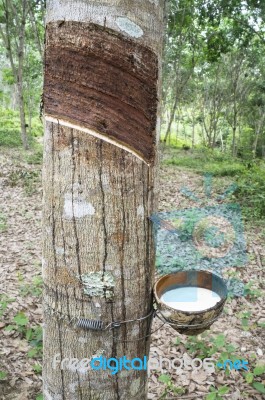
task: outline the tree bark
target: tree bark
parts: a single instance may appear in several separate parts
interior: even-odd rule
[[[123,370],[114,375],[110,369],[96,371],[89,368],[74,368],[66,362],[64,369],[52,362],[57,354],[59,360],[73,358],[90,360],[96,357],[132,359],[138,357],[142,359],[149,354],[151,316],[141,321],[128,322],[116,328],[100,331],[78,328],[77,320],[82,319],[103,321],[106,326],[109,322],[133,320],[148,316],[152,310],[152,292],[154,272],[154,240],[149,217],[156,209],[155,179],[157,160],[156,144],[159,132],[161,59],[163,10],[163,0],[109,1],[64,1],[50,0],[47,6],[44,93],[45,127],[43,179],[43,252],[44,306],[44,348],[43,371],[44,399],[73,400],[100,400],[145,399],[147,395],[147,370]]]
[[[27,131],[26,127],[25,106],[23,90],[23,72],[22,68],[23,62],[23,58],[21,55],[19,58],[18,74],[17,77],[18,97],[18,101],[20,117],[21,135],[21,137],[24,149],[27,150],[29,147]]]

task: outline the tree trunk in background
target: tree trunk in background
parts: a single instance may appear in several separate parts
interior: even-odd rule
[[[260,109],[259,112],[259,117],[256,123],[255,124],[255,137],[252,148],[253,159],[256,158],[257,152],[257,148],[259,139],[262,131],[264,127],[265,115],[265,109]]]
[[[24,149],[27,150],[29,147],[27,131],[26,127],[25,106],[24,96],[23,89],[23,68],[25,48],[25,32],[26,18],[27,10],[26,12],[27,4],[27,0],[22,0],[22,11],[21,22],[18,33],[18,64],[17,73],[16,80],[17,78],[18,96],[18,101],[20,117],[21,137]]]
[[[24,149],[28,150],[28,139],[26,126],[25,108],[23,90],[23,67],[25,48],[25,31],[27,11],[27,0],[23,0],[19,5],[20,9],[18,10],[11,0],[6,0],[3,2],[4,8],[4,16],[5,30],[0,26],[0,34],[2,38],[10,61],[12,72],[14,76],[18,93],[18,103],[20,116],[21,136]],[[11,41],[12,35],[15,35],[16,45],[12,47],[12,43]],[[16,66],[15,59],[17,59],[17,64]]]
[[[170,117],[167,128],[163,142],[166,143],[169,135],[171,131],[171,127],[174,120],[175,114],[177,108],[178,102],[178,98],[176,95],[174,102],[170,115]]]
[[[34,32],[35,42],[39,53],[42,60],[43,62],[43,44],[40,37],[38,26],[35,15],[34,4],[34,3],[30,5],[29,11],[29,15],[33,32]]]
[[[120,328],[103,331],[95,331],[76,327],[77,318],[99,320],[105,322],[132,320],[146,316],[152,311],[152,291],[154,271],[154,243],[151,224],[148,218],[156,209],[155,177],[157,160],[156,153],[159,130],[159,108],[163,11],[163,0],[107,1],[66,1],[50,0],[47,7],[44,93],[45,125],[43,183],[43,256],[44,302],[44,345],[43,378],[45,400],[79,400],[145,399],[147,394],[147,371],[124,370],[113,376],[110,370],[95,371],[74,367],[66,363],[61,371],[60,365],[52,365],[56,354],[59,361],[67,358],[90,359],[95,357],[118,358],[125,356],[129,359],[148,356],[150,338],[140,339],[149,333],[151,319],[123,324]]]
[[[18,70],[17,86],[18,88],[18,101],[20,117],[21,135],[21,137],[24,149],[26,150],[29,148],[27,131],[26,127],[25,108],[23,90],[23,75],[22,66],[19,65]],[[23,59],[22,62],[23,64]]]
[[[232,156],[235,157],[237,156],[237,144],[236,135],[238,123],[238,112],[236,98],[236,94],[237,82],[236,80],[236,85],[233,86],[235,86],[234,91],[233,111],[233,115],[232,132]]]
[[[235,157],[236,157],[237,153],[236,155],[237,152],[236,139],[236,126],[233,126],[232,129],[232,156]]]

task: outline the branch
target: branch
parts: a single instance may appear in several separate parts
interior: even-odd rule
[[[36,45],[40,54],[41,59],[43,60],[43,47],[40,38],[38,30],[38,28],[34,13],[34,11],[33,7],[30,7],[29,10],[29,15],[31,22],[31,23],[34,33]],[[30,5],[30,2],[29,3]]]
[[[5,15],[6,13],[6,25],[7,35],[9,40],[9,44],[11,47],[11,42],[10,37],[11,37],[9,29],[10,25],[9,26],[10,15],[9,10],[9,6],[11,6],[13,12],[15,17],[16,23],[15,28],[16,26],[16,33],[18,36],[18,25],[19,25],[17,12],[16,11],[13,6],[12,1],[6,0]],[[19,51],[19,47],[15,37],[14,40],[17,52]]]
[[[0,36],[1,36],[5,46],[7,49],[7,40],[3,30],[1,26],[1,23],[0,26]]]
[[[245,20],[236,18],[233,15],[233,20],[237,21],[239,23],[244,25],[259,37],[264,44],[265,42],[265,36],[260,33],[260,32],[255,30],[254,27],[253,27],[246,22]]]
[[[5,36],[5,42],[6,50],[7,50],[11,66],[14,77],[17,79],[17,69],[15,65],[12,51],[10,38],[9,25],[9,20],[8,5],[8,1],[6,0],[5,3],[4,7],[6,18],[6,36],[3,31],[3,36]]]

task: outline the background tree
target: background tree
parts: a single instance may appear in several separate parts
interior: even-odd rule
[[[173,130],[184,131],[184,125],[186,134],[178,135],[179,140],[183,140],[194,146],[195,142],[199,143],[200,140],[210,148],[214,148],[216,144],[236,155],[237,150],[241,145],[241,135],[245,135],[253,129],[248,122],[248,100],[257,89],[252,78],[262,66],[262,52],[265,44],[264,33],[264,6],[257,1],[248,1],[244,2],[236,0],[230,2],[223,0],[216,1],[192,0],[188,2],[170,2],[167,36],[164,63],[164,94],[163,98],[164,114],[171,116],[163,119],[166,123],[163,129],[163,139],[166,143]],[[190,122],[191,115],[198,115],[193,121],[188,134],[186,129]],[[255,147],[255,143],[249,134],[249,149]],[[178,115],[182,115],[184,111],[184,121],[178,121]],[[257,137],[263,137],[262,131]],[[263,141],[259,139],[258,143]]]
[[[27,128],[31,128],[32,113],[38,108],[39,98],[40,94],[36,88],[40,87],[41,77],[41,65],[43,34],[43,28],[40,22],[43,12],[43,1],[34,2],[29,0],[3,0],[0,4],[0,39],[2,39],[2,45],[5,49],[7,58],[9,62],[11,75],[6,83],[11,84],[15,84],[17,96],[17,105],[19,110],[21,135],[22,142],[25,149],[29,149],[29,140]],[[33,90],[30,90],[29,85],[30,80],[34,86]],[[37,56],[36,52],[36,48],[39,53]],[[3,56],[2,62],[5,62]]]
[[[25,48],[25,33],[26,19],[28,12],[28,7],[27,0],[22,0],[17,4],[15,4],[9,0],[3,1],[2,17],[5,27],[5,31],[0,27],[0,32],[7,51],[11,66],[13,75],[17,86],[18,94],[18,102],[20,115],[21,131],[21,136],[24,148],[28,150],[28,140],[26,126],[26,122],[23,89],[23,68]]]

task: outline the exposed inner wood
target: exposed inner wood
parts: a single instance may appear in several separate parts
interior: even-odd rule
[[[131,148],[129,148],[124,144],[119,142],[115,139],[110,136],[107,136],[94,130],[88,129],[90,128],[81,127],[75,124],[68,121],[63,120],[57,117],[57,118],[50,116],[46,114],[45,116],[45,120],[63,126],[78,130],[100,139],[104,141],[112,144],[119,148],[123,149],[132,154],[148,165],[150,165],[150,161],[145,160],[142,156],[142,155],[138,153]]]
[[[149,163],[153,161],[156,136],[157,92],[158,68],[157,56],[149,49],[113,31],[108,30],[93,24],[81,23],[70,21],[61,25],[55,22],[49,23],[47,27],[47,40],[45,70],[44,97],[45,113],[50,115],[96,131],[121,143],[138,154]]]

